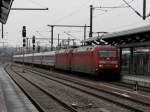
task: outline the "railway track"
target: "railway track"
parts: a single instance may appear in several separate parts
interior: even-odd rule
[[[44,88],[43,88],[39,85],[36,84],[24,77],[16,71],[12,70],[13,69],[9,66],[6,66],[5,69],[10,76],[15,82],[23,91],[28,97],[40,112],[51,112],[49,111],[58,112],[58,111],[65,112],[79,112],[71,106],[61,100],[61,98],[57,97],[53,94],[48,91]],[[50,102],[53,104],[52,106],[50,103]],[[55,106],[56,108],[56,109],[54,108]],[[35,94],[35,98],[34,96]]]
[[[150,93],[150,88],[148,87],[146,87],[138,85],[138,83],[136,82],[133,84],[131,84],[123,82],[112,82],[114,83],[109,83],[117,86],[119,86],[131,89],[131,90],[145,92]]]
[[[118,90],[114,92],[115,91],[109,90],[108,92],[108,87],[103,87],[99,85],[92,84],[83,80],[76,80],[73,78],[69,78],[65,76],[59,75],[56,73],[52,75],[53,74],[44,70],[36,71],[34,69],[34,71],[28,68],[28,70],[26,67],[26,70],[40,76],[50,80],[52,80],[54,81],[70,87],[86,93],[101,99],[103,99],[120,106],[130,110],[130,111],[141,112],[148,112],[150,108],[147,107],[150,105],[150,104],[149,100],[145,100],[144,98],[140,96],[140,98],[143,100],[134,99],[135,97],[133,97],[132,96],[130,92],[130,95],[126,93],[119,91],[118,93]],[[100,91],[105,93],[105,95],[99,94]],[[81,89],[78,85],[83,86]],[[117,99],[118,99],[119,96],[119,100],[114,100]],[[136,94],[136,98],[137,96],[138,98],[137,94]],[[135,96],[135,94],[133,94],[134,96]],[[97,92],[98,94],[96,94]],[[110,92],[111,91],[113,92]],[[115,98],[112,98],[113,97]]]

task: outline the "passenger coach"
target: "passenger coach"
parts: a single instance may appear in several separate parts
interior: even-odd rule
[[[55,51],[50,51],[52,52],[45,52],[30,54],[25,54],[24,57],[24,63],[28,64],[32,64],[36,65],[45,66],[54,67],[55,63]],[[22,63],[23,61],[23,55],[16,55],[14,56],[13,57],[13,61],[15,62]]]

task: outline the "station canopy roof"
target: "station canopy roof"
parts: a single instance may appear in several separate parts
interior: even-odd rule
[[[146,46],[150,46],[150,26],[143,26],[145,27],[134,28],[134,29],[118,32],[110,33],[106,35],[104,35],[102,39],[108,43],[109,44],[116,45],[122,47],[139,47]]]
[[[99,44],[103,43],[104,40],[106,45],[107,44],[108,44],[124,48],[131,47],[139,47],[150,46],[150,26],[143,26],[145,27],[141,27],[128,30],[117,32],[107,33],[99,37],[90,38],[84,41],[85,43],[90,44],[95,43],[93,44],[97,43],[101,43]]]
[[[1,0],[0,3],[0,22],[4,24],[7,22],[8,16],[11,9],[11,5],[12,7],[13,0]]]

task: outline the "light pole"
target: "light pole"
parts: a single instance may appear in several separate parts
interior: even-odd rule
[[[89,37],[92,37],[93,29],[93,5],[90,5],[90,30]]]

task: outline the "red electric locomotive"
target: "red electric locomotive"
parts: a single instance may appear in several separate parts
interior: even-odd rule
[[[115,47],[109,46],[83,46],[85,47],[81,47],[73,49],[61,50],[57,52],[56,53],[56,61],[55,67],[61,69],[74,71],[79,72],[87,73],[97,75],[97,74],[99,75],[107,73],[108,74],[112,74],[112,73],[119,76],[120,70],[120,66],[119,49]]]

